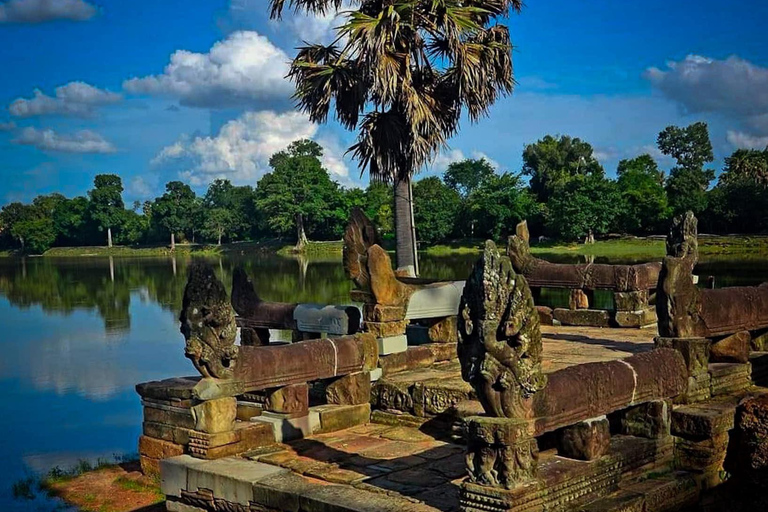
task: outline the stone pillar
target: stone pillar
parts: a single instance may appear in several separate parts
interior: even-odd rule
[[[678,350],[683,355],[688,375],[688,384],[685,392],[676,397],[674,402],[678,404],[687,404],[704,401],[711,398],[711,376],[708,370],[708,364],[710,356],[710,341],[705,338],[678,338],[658,337],[654,340],[657,347],[662,348],[672,348]]]
[[[515,419],[474,416],[467,419],[468,430],[467,443],[467,467],[469,475],[469,482],[485,486],[506,489],[512,489],[533,480],[536,475],[538,459],[538,448],[536,440],[531,434],[531,427],[528,422]]]
[[[610,427],[607,417],[600,417],[580,422],[568,427],[561,429],[557,432],[557,440],[558,454],[564,457],[588,461],[596,460],[609,451],[610,443]]]

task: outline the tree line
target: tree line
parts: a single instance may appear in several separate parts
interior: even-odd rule
[[[664,232],[672,215],[692,209],[699,217],[702,231],[750,233],[768,231],[768,150],[736,150],[727,160],[715,187],[710,188],[716,172],[705,166],[714,160],[706,123],[696,123],[686,127],[669,126],[657,138],[659,151],[675,160],[675,165],[666,174],[649,153],[619,162],[615,179],[609,179],[589,143],[569,136],[547,136],[525,147],[521,173],[499,172],[485,159],[470,159],[452,163],[441,177],[431,176],[413,183],[413,204],[418,240],[430,245],[454,239],[491,238],[499,240],[511,233],[519,220],[528,219],[532,232],[567,241],[614,233],[645,235]],[[216,243],[296,237],[295,214],[302,214],[307,235],[314,240],[340,239],[352,207],[362,207],[387,239],[394,234],[393,189],[385,183],[373,183],[365,189],[340,187],[321,164],[322,148],[314,141],[300,140],[270,158],[270,171],[253,186],[236,186],[227,180],[215,180],[201,197],[187,184],[176,180],[166,184],[164,193],[153,200],[125,207],[121,177],[111,174],[97,175],[87,196],[68,198],[56,193],[38,196],[29,205],[14,201],[0,210],[0,248],[40,254],[52,246],[129,245],[186,242]]]

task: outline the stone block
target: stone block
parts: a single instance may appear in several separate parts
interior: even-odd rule
[[[189,441],[189,433],[192,429],[177,427],[165,424],[145,421],[142,426],[142,431],[145,436],[153,438],[159,439],[181,445],[186,445]]]
[[[181,408],[151,403],[144,402],[143,417],[145,422],[159,423],[173,427],[188,428],[195,428],[195,422],[190,408]]]
[[[589,309],[590,305],[589,298],[587,294],[583,290],[579,289],[573,289],[570,291],[569,302],[569,309],[574,310],[585,309]]]
[[[306,416],[309,406],[309,387],[307,383],[303,383],[281,387],[270,390],[267,394],[265,409],[272,412],[297,416]]]
[[[405,334],[408,321],[404,320],[403,321],[381,322],[366,322],[364,329],[378,338],[397,337]]]
[[[329,335],[342,335],[353,334],[359,330],[361,317],[360,310],[353,306],[320,305],[316,304],[298,304],[293,312],[293,318],[299,331],[308,332],[325,333]]]
[[[434,359],[434,362],[449,361],[454,360],[458,358],[457,349],[457,345],[453,343],[432,343],[423,347],[431,353]]]
[[[180,377],[167,379],[160,381],[154,381],[137,384],[135,389],[142,398],[149,398],[161,400],[188,400],[193,398],[193,390],[196,384],[202,379],[199,375],[194,377]]]
[[[272,429],[275,442],[281,443],[310,436],[320,428],[320,418],[318,413],[310,409],[307,416],[297,417],[265,411],[263,415],[251,419],[251,422],[264,423],[270,425]]]
[[[150,477],[155,478],[160,476],[160,465],[161,459],[157,459],[149,457],[142,455],[139,456],[140,467],[143,474]]]
[[[675,472],[670,475],[648,480],[635,484],[625,486],[623,490],[643,494],[646,512],[676,512],[697,504],[699,496],[699,488],[694,477],[683,472]]]
[[[209,489],[215,498],[248,507],[253,498],[253,485],[269,477],[287,474],[289,470],[282,468],[254,461],[236,458],[225,458],[207,461],[188,466],[187,471],[187,491],[194,492],[200,489]]]
[[[727,432],[714,435],[712,438],[707,438],[700,440],[692,440],[681,438],[675,439],[675,465],[676,469],[687,471],[703,472],[716,471],[722,469],[728,447],[729,437]]]
[[[751,334],[747,331],[741,331],[713,343],[711,347],[710,358],[711,362],[738,363],[745,363],[749,362]]]
[[[638,290],[640,291],[626,292],[614,292],[614,305],[616,311],[637,311],[647,309],[649,305],[649,295],[648,290]]]
[[[628,311],[615,311],[615,321],[618,326],[626,328],[638,328],[657,324],[657,316],[654,309],[642,309],[644,310]]]
[[[237,408],[236,419],[240,421],[249,421],[253,417],[261,415],[263,410],[263,404],[246,401],[237,401]]]
[[[451,346],[446,344],[432,344],[413,347],[409,347],[406,351],[388,355],[380,359],[380,365],[384,375],[389,375],[399,371],[430,367],[435,361],[435,353],[432,347],[443,345],[447,348]]]
[[[734,466],[734,470],[746,471],[751,470],[765,470],[768,466],[768,395],[763,395],[746,401],[738,407],[735,425],[737,435],[735,437],[738,442],[737,450],[733,450],[737,455],[738,461]]]
[[[226,397],[202,402],[192,407],[191,412],[195,423],[194,430],[205,432],[213,434],[228,431],[233,429],[237,413],[237,400],[233,397]]]
[[[550,326],[554,325],[554,321],[553,312],[552,308],[545,306],[535,306],[538,313],[541,326],[542,325],[546,325]]]
[[[174,497],[181,497],[181,490],[187,490],[187,472],[189,467],[192,467],[203,462],[199,459],[194,458],[188,455],[182,455],[165,459],[159,463],[160,475],[160,488],[162,493],[167,496]]]
[[[174,500],[169,498],[166,502],[166,512],[207,512],[206,509],[187,504],[183,502]]]
[[[457,315],[465,281],[457,281],[436,284],[417,289],[411,296],[408,302],[405,319],[439,318]]]
[[[711,375],[707,372],[705,373],[699,373],[689,377],[685,391],[673,399],[673,403],[678,404],[691,404],[705,401],[711,399]]]
[[[243,382],[235,379],[226,379],[226,380],[210,378],[202,378],[195,386],[193,390],[193,397],[197,400],[203,401],[229,397],[234,397],[242,394],[246,391]]]
[[[377,338],[378,346],[378,352],[380,356],[384,356],[397,353],[403,352],[408,349],[408,343],[407,338],[404,334],[394,336]]]
[[[139,437],[139,454],[156,459],[163,459],[184,454],[184,446],[178,444],[149,437],[143,435]]]
[[[600,417],[572,425],[557,431],[557,438],[558,454],[565,457],[588,461],[597,459],[608,451],[610,444],[610,426],[607,417]]]
[[[671,430],[672,434],[678,437],[694,440],[708,438],[730,431],[734,426],[734,419],[736,411],[735,405],[728,403],[718,403],[709,402],[700,404],[676,407],[672,412],[672,419]]]
[[[413,411],[416,416],[427,417],[434,416],[442,413],[459,403],[474,397],[474,392],[471,386],[458,377],[453,379],[435,379],[418,382],[414,385],[412,393],[413,401]]]
[[[363,304],[363,318],[365,322],[384,322],[401,321],[405,319],[406,311],[405,307],[389,306],[385,306],[378,304]]]
[[[732,363],[713,363],[709,365],[709,372],[711,376],[711,397],[725,395],[744,390],[751,385],[751,365],[748,363],[744,364]]]
[[[383,372],[381,368],[375,368],[369,372],[371,381],[372,383],[377,381],[382,378]]]
[[[325,433],[338,431],[367,423],[370,421],[371,411],[370,403],[355,405],[329,405],[313,408],[319,414],[320,420],[320,428],[318,433]]]
[[[609,312],[605,310],[595,310],[589,309],[573,310],[562,308],[556,308],[553,312],[553,317],[563,325],[603,327],[609,327],[611,324],[611,316]]]
[[[429,328],[428,333],[429,340],[434,343],[458,343],[457,315],[451,315],[433,323]]]
[[[335,380],[326,386],[325,393],[327,403],[331,404],[346,405],[367,404],[370,402],[371,388],[371,379],[370,372],[359,372],[350,374]]]
[[[768,351],[768,331],[761,331],[754,334],[751,340],[751,350],[761,352],[764,351]]]
[[[646,512],[644,507],[645,499],[643,495],[636,493],[623,491],[611,496],[598,500],[578,509],[579,512]]]
[[[249,422],[245,424],[237,423],[235,431],[219,434],[207,434],[199,432],[193,432],[190,437],[190,443],[188,447],[189,453],[196,458],[209,459],[216,459],[231,456],[275,444],[274,432],[270,424]]]
[[[385,379],[376,382],[372,387],[371,400],[372,405],[377,409],[404,412],[413,412],[413,400],[410,391],[410,386],[408,383],[396,382]]]
[[[657,348],[673,348],[681,352],[683,356],[688,370],[689,376],[705,372],[708,370],[711,342],[705,338],[676,338],[658,337],[654,340]]]
[[[622,412],[621,417],[621,430],[622,434],[655,439],[670,435],[670,426],[671,420],[670,416],[671,408],[671,404],[666,401],[653,401],[630,408]]]

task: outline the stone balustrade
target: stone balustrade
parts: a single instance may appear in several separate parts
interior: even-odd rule
[[[552,263],[533,257],[530,251],[528,224],[524,221],[517,225],[516,234],[509,238],[507,253],[516,272],[526,277],[543,321],[549,324],[556,321],[564,325],[607,327],[613,326],[635,328],[654,325],[657,319],[651,300],[657,286],[661,263],[655,262],[633,265],[585,264],[566,264]],[[570,289],[569,307],[553,309],[539,305],[542,289]],[[613,294],[613,309],[600,309],[596,307],[595,291],[607,291]]]

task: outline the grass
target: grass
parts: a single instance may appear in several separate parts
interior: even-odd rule
[[[340,241],[309,241],[301,253],[309,256],[316,255],[341,255],[343,250],[343,241],[339,240]],[[278,255],[289,255],[296,254],[295,249],[295,245],[286,245],[276,251]]]

